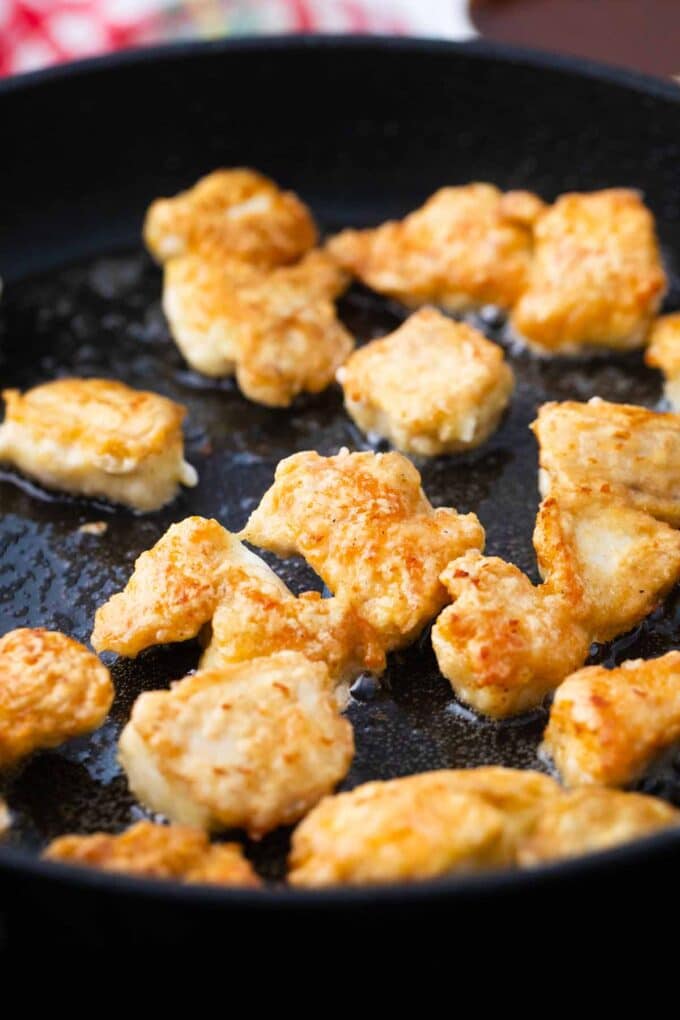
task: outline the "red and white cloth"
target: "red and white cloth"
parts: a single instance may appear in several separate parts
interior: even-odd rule
[[[462,39],[474,33],[464,0],[297,0],[111,0],[0,0],[0,76],[32,70],[44,66],[124,48],[176,39],[217,37],[227,35],[306,32],[424,35]]]

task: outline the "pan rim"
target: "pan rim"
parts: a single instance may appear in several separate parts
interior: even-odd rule
[[[347,34],[294,34],[287,35],[267,35],[205,40],[178,41],[145,47],[129,48],[98,56],[89,57],[14,75],[0,80],[0,98],[38,86],[79,77],[88,74],[156,62],[166,58],[172,60],[212,55],[219,53],[303,49],[342,49],[424,53],[447,52],[481,59],[523,64],[541,70],[556,70],[624,87],[680,104],[680,84],[620,66],[556,52],[475,39],[458,42],[427,37]]]
[[[44,860],[10,846],[0,846],[0,878],[30,878],[47,884],[113,895],[127,894],[150,901],[220,908],[233,907],[318,910],[330,907],[393,906],[421,903],[473,901],[505,893],[520,894],[530,888],[550,888],[569,879],[593,878],[618,867],[648,866],[672,851],[680,852],[680,834],[669,831],[610,849],[544,865],[525,871],[493,871],[408,883],[304,889],[284,885],[250,889],[182,884],[172,880],[157,880]],[[310,35],[264,36],[182,42],[126,50],[21,74],[0,81],[0,100],[59,82],[86,78],[95,73],[115,72],[165,60],[173,61],[220,54],[324,49],[352,51],[373,49],[377,52],[462,55],[482,61],[521,65],[544,71],[555,71],[601,82],[680,105],[680,86],[639,72],[572,56],[478,40],[459,42],[427,38],[356,35]]]
[[[10,876],[33,879],[64,888],[76,886],[81,890],[114,895],[135,895],[150,901],[166,902],[170,899],[178,903],[200,907],[212,906],[298,908],[308,911],[330,907],[358,907],[369,903],[387,906],[412,905],[426,900],[469,901],[505,894],[518,895],[543,888],[549,891],[558,883],[581,877],[593,879],[618,868],[633,869],[644,864],[649,868],[658,859],[665,857],[669,849],[680,847],[680,834],[669,831],[639,839],[634,842],[522,870],[500,869],[417,881],[359,885],[339,885],[316,888],[293,887],[284,883],[252,889],[215,885],[182,883],[173,879],[154,879],[127,873],[114,872],[35,857],[11,847],[0,848],[0,878]]]

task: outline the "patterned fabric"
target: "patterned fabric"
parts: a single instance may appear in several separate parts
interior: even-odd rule
[[[243,34],[305,32],[425,35],[464,39],[473,32],[467,12],[467,0],[297,0],[121,0],[0,0],[0,76],[32,70],[44,66],[128,47],[169,40]]]

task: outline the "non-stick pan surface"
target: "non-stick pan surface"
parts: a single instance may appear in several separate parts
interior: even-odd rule
[[[95,608],[124,584],[139,553],[153,544],[172,522],[191,514],[213,516],[237,530],[270,483],[278,460],[298,450],[370,449],[343,412],[339,390],[300,400],[288,411],[272,411],[247,402],[231,382],[217,384],[189,372],[171,341],[159,306],[161,274],[142,249],[139,237],[143,211],[152,198],[174,192],[216,166],[252,165],[308,200],[324,230],[376,223],[411,209],[440,185],[480,180],[535,190],[548,200],[564,190],[620,185],[641,188],[657,217],[672,284],[667,308],[680,307],[680,283],[673,273],[680,242],[679,142],[680,92],[650,80],[482,46],[361,40],[272,40],[190,46],[105,60],[7,83],[0,90],[3,153],[0,198],[0,272],[6,280],[0,311],[0,379],[3,386],[28,387],[61,375],[105,375],[168,395],[188,406],[187,451],[201,482],[160,513],[145,516],[40,491],[7,472],[0,476],[0,632],[19,626],[46,625],[88,640]],[[16,823],[0,853],[4,888],[58,893],[64,903],[77,892],[214,908],[365,905],[370,902],[440,904],[558,883],[680,857],[680,836],[531,875],[511,875],[368,893],[302,894],[280,888],[289,834],[280,831],[247,850],[272,887],[258,894],[164,886],[68,870],[35,861],[46,840],[66,831],[116,830],[142,816],[115,761],[116,738],[139,691],[168,684],[196,666],[198,646],[189,643],[150,651],[135,662],[112,659],[117,695],[110,720],[93,736],[36,756],[4,784]],[[543,400],[600,397],[657,406],[661,380],[635,356],[547,362],[510,350],[519,385],[511,409],[493,440],[473,454],[418,462],[431,502],[477,513],[487,531],[487,548],[536,576],[531,537],[538,500],[536,445],[527,427]],[[392,658],[382,684],[366,676],[355,685],[349,715],[355,728],[357,755],[344,786],[431,769],[496,763],[525,768],[545,768],[536,752],[546,717],[544,710],[500,724],[481,720],[457,703],[437,670],[427,634],[412,648]],[[593,649],[592,662],[660,654],[680,642],[680,601],[677,593],[642,626],[613,645]],[[356,286],[341,302],[341,316],[360,341],[388,332],[403,318],[404,310]],[[268,559],[295,590],[322,585],[302,562]],[[643,786],[680,803],[672,760]],[[490,317],[476,322],[503,344],[503,325]],[[82,533],[82,523],[106,521],[104,535]]]

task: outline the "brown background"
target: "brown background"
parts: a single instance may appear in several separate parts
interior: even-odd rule
[[[471,13],[474,22],[484,38],[592,58],[664,77],[672,76],[680,78],[680,0],[471,0]]]

